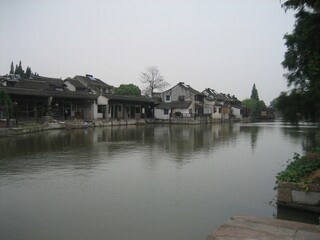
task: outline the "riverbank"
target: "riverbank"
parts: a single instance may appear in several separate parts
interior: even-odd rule
[[[72,120],[66,121],[59,121],[55,120],[47,122],[42,123],[28,122],[19,122],[19,127],[4,128],[0,128],[0,137],[8,137],[23,134],[38,132],[56,129],[69,129],[93,127],[106,127],[119,126],[134,125],[157,124],[175,124],[188,125],[211,124],[240,122],[239,120],[222,119],[198,118],[200,119],[188,118],[173,118],[168,120],[148,119],[133,119],[111,120],[83,121],[76,121]],[[241,122],[249,122],[247,119]]]

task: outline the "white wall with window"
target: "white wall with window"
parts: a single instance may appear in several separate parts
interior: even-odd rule
[[[169,109],[160,109],[156,108],[154,112],[154,117],[157,119],[168,120],[170,118],[171,110]]]
[[[97,99],[96,104],[97,105],[95,109],[96,110],[95,112],[94,119],[105,118],[106,118],[108,103],[108,99],[104,96],[100,95]]]

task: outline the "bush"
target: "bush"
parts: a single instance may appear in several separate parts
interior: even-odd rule
[[[320,184],[320,148],[316,148],[304,156],[300,156],[299,154],[295,153],[292,161],[288,161],[288,165],[284,171],[278,173],[277,177],[277,181],[284,181],[296,183],[309,183]]]

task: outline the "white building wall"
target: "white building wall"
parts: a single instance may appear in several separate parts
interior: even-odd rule
[[[216,111],[214,112],[213,110],[212,114],[212,118],[217,119],[221,119],[222,117],[222,106],[215,106]]]
[[[176,109],[172,109],[172,116],[176,116],[175,115],[176,112],[180,112],[183,116],[184,117],[190,117],[190,110],[185,108],[181,109],[177,108]]]
[[[232,113],[235,117],[237,119],[242,119],[242,115],[240,113],[240,109],[238,108],[231,107],[232,111]]]
[[[83,116],[85,120],[87,120],[91,121],[97,119],[97,106],[96,102],[92,103],[89,103],[84,106],[83,113],[84,111],[84,116]]]
[[[100,105],[107,105],[108,104],[108,100],[110,100],[104,96],[100,95],[97,99],[97,104]]]
[[[184,96],[184,101],[194,101],[194,94],[193,94],[189,91],[183,87],[182,87],[178,84],[172,88],[162,93],[162,98],[164,101],[165,102],[178,101],[179,100],[179,96]],[[170,101],[167,101],[166,98],[167,95],[171,96],[170,97]]]
[[[205,98],[204,99],[204,114],[212,116],[214,104],[214,101],[210,101]]]
[[[168,113],[166,116],[164,113],[164,109],[159,109],[155,108],[154,113],[154,117],[157,119],[168,120],[170,117],[171,110],[169,108]]]

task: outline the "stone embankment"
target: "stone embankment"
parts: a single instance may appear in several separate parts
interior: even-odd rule
[[[65,121],[67,122],[61,121],[62,122],[57,121],[47,122],[39,124],[33,123],[19,123],[19,127],[7,128],[0,128],[0,137],[8,137],[23,134],[38,132],[56,129],[75,129],[91,127],[110,127],[114,126],[135,125],[140,125],[152,123],[154,122],[152,120],[138,119],[139,120],[132,119],[129,120],[123,120],[101,121],[84,122],[74,121]]]
[[[287,182],[278,182],[278,188],[277,203],[279,206],[283,206],[290,207],[320,213],[320,185],[312,184],[293,183]]]
[[[19,123],[19,127],[14,127],[8,128],[0,127],[0,137],[7,137],[22,134],[37,132],[55,129],[70,129],[75,128],[98,127],[107,127],[118,126],[133,125],[156,124],[183,124],[187,125],[206,124],[220,123],[229,122],[234,122],[229,119],[224,120],[218,119],[201,118],[196,119],[192,118],[186,118],[182,119],[178,118],[173,118],[169,120],[145,119],[133,119],[111,120],[101,120],[84,122],[80,121],[54,121],[45,121],[42,123]]]

